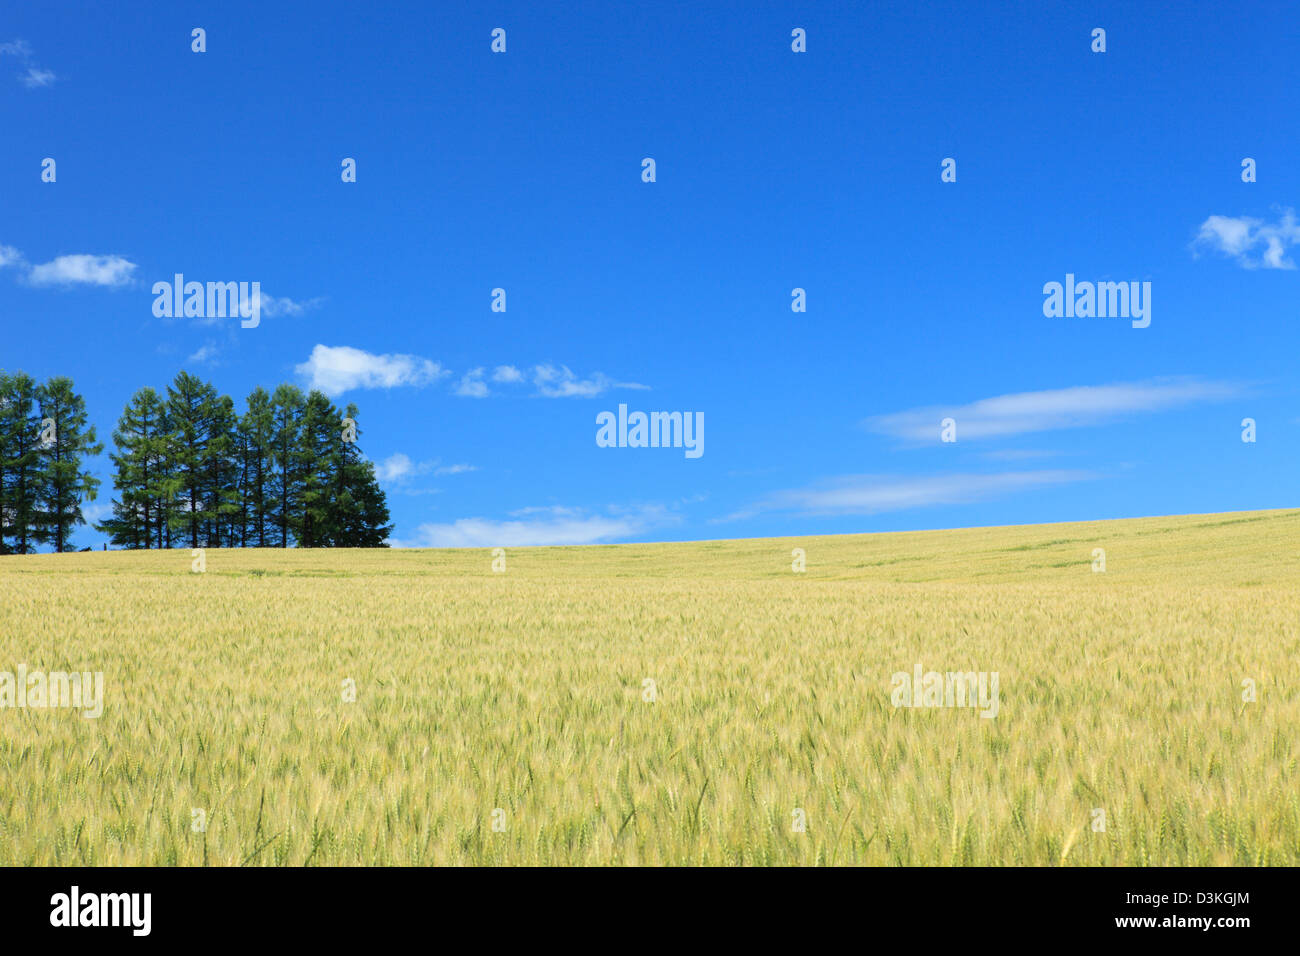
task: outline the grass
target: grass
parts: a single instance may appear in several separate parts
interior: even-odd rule
[[[506,572],[493,573],[491,551],[207,551],[205,573],[192,573],[189,551],[0,557],[0,670],[103,670],[105,714],[93,721],[67,709],[0,709],[0,865],[126,865],[476,864],[1295,865],[1300,862],[1299,696],[1294,665],[1300,655],[1300,510],[929,532],[603,547],[508,549]],[[891,674],[924,669],[1000,672],[1000,709],[992,720],[970,709],[892,707]],[[792,548],[807,550],[807,573],[792,573]],[[1106,573],[1092,572],[1093,548],[1106,549]],[[1245,679],[1256,684],[1257,701],[1243,701]],[[356,702],[343,700],[344,680],[355,682]]]

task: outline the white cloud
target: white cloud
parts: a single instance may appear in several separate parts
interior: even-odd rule
[[[1095,425],[1127,415],[1157,412],[1198,402],[1222,400],[1236,395],[1240,389],[1227,383],[1180,379],[1069,388],[1002,395],[959,406],[932,406],[869,418],[863,423],[872,431],[914,441],[940,441],[940,423],[945,418],[955,419],[957,441]]]
[[[1268,223],[1256,218],[1212,215],[1202,223],[1193,246],[1208,248],[1234,258],[1245,268],[1295,269],[1295,263],[1285,255],[1287,248],[1300,242],[1300,227],[1293,210],[1287,209],[1276,223]]]
[[[317,344],[307,361],[296,366],[294,370],[308,381],[309,386],[332,396],[354,389],[365,388],[389,388],[401,386],[423,386],[450,374],[437,363],[414,355],[398,354],[374,354],[347,346],[333,347]]]
[[[415,463],[407,454],[398,452],[392,455],[375,465],[376,476],[383,481],[400,483],[414,476],[431,473],[438,476],[453,475],[476,471],[478,467],[468,464],[458,464],[442,466],[438,460]]]
[[[376,355],[349,347],[332,347],[316,344],[308,361],[295,367],[298,374],[309,379],[311,386],[333,396],[355,388],[392,387],[396,385],[424,385],[453,374],[438,363],[412,355]],[[598,372],[585,379],[578,378],[567,366],[537,365],[532,372],[537,395],[545,397],[593,397],[611,388],[644,389],[649,387],[635,383],[619,383]],[[463,373],[452,389],[455,394],[463,397],[484,398],[492,394],[487,367],[480,366]],[[490,378],[495,383],[511,384],[525,381],[525,375],[516,366],[500,365],[493,369]],[[295,308],[305,308],[320,300],[312,300]]]
[[[123,257],[116,255],[98,255],[78,254],[60,256],[47,263],[32,266],[27,277],[28,281],[36,286],[86,284],[113,287],[128,284],[137,266]]]
[[[556,367],[548,364],[535,366],[533,381],[540,395],[547,397],[594,397],[611,388],[638,389],[647,389],[647,386],[635,383],[621,383],[613,381],[603,373],[597,372],[586,379],[580,379],[566,366]]]
[[[24,254],[17,248],[0,244],[0,268],[13,267],[24,271],[20,278],[35,286],[67,286],[79,284],[113,287],[129,284],[137,268],[136,264],[119,255],[72,254],[60,256],[46,263],[31,265]]]
[[[489,396],[489,390],[483,379],[485,368],[480,367],[467,372],[462,378],[455,391],[457,395],[464,397],[482,398]]]
[[[780,492],[723,520],[748,518],[764,512],[787,511],[810,515],[865,515],[939,505],[960,505],[1008,494],[1025,492],[1036,488],[1085,480],[1096,477],[1088,472],[1057,470],[984,474],[955,474],[915,477],[871,476],[848,476],[837,478],[819,486]]]
[[[586,380],[578,379],[571,370],[563,366],[557,369],[553,365],[535,366],[534,373],[534,382],[540,394],[550,397],[594,397],[607,389],[610,383],[607,377],[599,373]]]
[[[465,518],[449,523],[428,523],[420,525],[413,541],[389,540],[392,547],[474,548],[579,545],[607,542],[639,535],[651,527],[674,519],[662,507],[648,506],[631,509],[609,509],[608,515],[592,515],[583,509],[559,507],[525,508],[512,513],[512,520],[495,520],[479,518]]]
[[[416,466],[412,461],[409,456],[403,453],[395,453],[382,461],[375,466],[375,474],[380,481],[401,481],[417,473]]]
[[[87,503],[81,505],[82,516],[89,525],[94,525],[112,516],[113,511],[112,504],[106,501]]]
[[[464,518],[449,524],[423,524],[418,527],[416,540],[410,543],[390,542],[394,547],[470,548],[483,547],[511,547],[591,544],[631,536],[640,530],[635,523],[626,519],[593,516],[588,518],[496,521],[478,518]]]

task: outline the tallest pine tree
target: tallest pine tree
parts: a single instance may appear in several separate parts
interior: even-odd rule
[[[183,532],[190,548],[198,548],[204,539],[204,506],[211,508],[211,500],[207,492],[210,478],[210,451],[213,421],[217,413],[217,395],[213,386],[182,370],[168,389],[166,408],[170,432],[169,457],[175,470],[173,487],[177,494],[171,505],[170,525]]]
[[[165,426],[162,401],[153,388],[145,387],[137,392],[124,410],[112,437],[118,451],[110,456],[116,468],[113,483],[120,496],[113,503],[113,517],[100,525],[100,530],[108,534],[113,544],[136,548],[152,546],[165,516],[156,488],[162,473],[160,461],[165,450]]]

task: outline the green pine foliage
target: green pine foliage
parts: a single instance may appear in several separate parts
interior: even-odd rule
[[[259,386],[249,395],[242,415],[231,398],[196,376],[182,370],[162,394],[148,386],[132,394],[113,432],[111,514],[94,526],[117,547],[131,549],[222,547],[383,547],[392,528],[385,495],[355,439],[360,435],[355,404],[341,411],[323,393],[281,384],[271,394]],[[74,550],[74,531],[86,522],[81,505],[95,499],[101,482],[87,468],[87,460],[104,450],[87,418],[85,402],[68,378],[56,377],[40,384],[24,373],[0,371],[0,554],[30,554],[45,546],[59,552]]]
[[[249,396],[242,416],[231,399],[197,377],[182,371],[168,388],[165,400],[149,387],[139,391],[126,406],[115,432],[113,516],[98,526],[116,546],[126,548],[193,547],[383,547],[392,528],[385,496],[355,440],[357,408],[349,404],[345,415],[322,393],[283,384],[270,393],[258,386]]]
[[[29,554],[45,541],[45,529],[37,523],[39,480],[41,465],[40,433],[41,423],[37,403],[37,383],[23,372],[11,375],[0,370],[0,554]]]
[[[83,501],[94,501],[101,481],[83,468],[85,457],[101,454],[103,447],[96,439],[95,427],[89,426],[84,398],[73,391],[73,381],[66,377],[55,377],[37,387],[36,396],[40,418],[40,434],[37,446],[35,535],[52,546],[56,552],[76,550],[72,542],[72,534],[75,528],[86,523],[80,508]]]

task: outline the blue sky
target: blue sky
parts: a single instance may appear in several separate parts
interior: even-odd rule
[[[131,392],[191,370],[242,402],[254,385],[315,384],[360,407],[361,448],[380,467],[401,544],[482,546],[796,535],[1074,520],[1296,506],[1300,403],[1296,380],[1300,242],[1300,88],[1300,19],[1289,4],[1113,4],[609,3],[226,3],[11,5],[0,25],[0,368],[73,377],[105,442]],[[154,317],[151,286],[178,273],[197,281],[259,281],[264,295],[261,324]],[[1151,282],[1151,326],[1137,329],[1124,317],[1045,317],[1043,285],[1076,280]],[[629,410],[703,412],[706,450],[597,447],[596,414]],[[104,510],[111,495],[107,455],[98,461]],[[957,421],[957,442],[940,441],[941,418]],[[207,52],[191,52],[192,28],[206,29]],[[343,158],[357,160],[357,182],[340,181]],[[792,289],[806,289],[807,312],[791,312]],[[957,160],[957,182],[940,182],[945,157]],[[43,158],[56,159],[57,182],[41,182]],[[792,29],[806,30],[807,53],[792,52]],[[1240,440],[1245,417],[1257,420],[1257,442]],[[491,311],[492,289],[506,289],[506,312]],[[1244,157],[1257,161],[1257,182],[1242,182]],[[656,160],[656,182],[642,182],[642,158]],[[1106,29],[1106,53],[1091,52],[1095,27]],[[506,53],[489,49],[496,27],[506,29]]]

